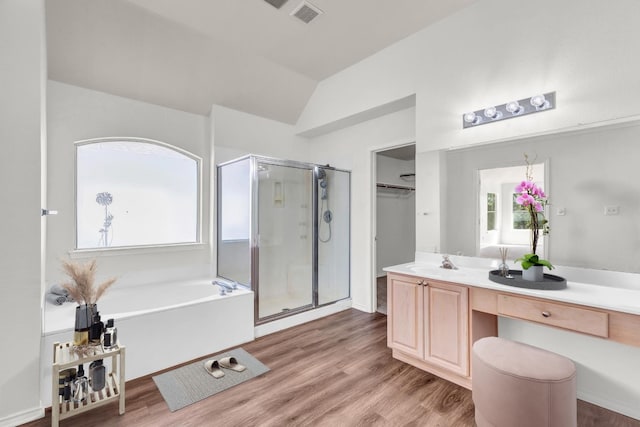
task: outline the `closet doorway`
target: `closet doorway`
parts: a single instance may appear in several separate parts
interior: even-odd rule
[[[375,157],[375,183],[376,191],[375,216],[376,220],[375,243],[375,265],[376,285],[375,289],[376,311],[387,314],[386,272],[382,268],[389,266],[413,261],[415,257],[415,148],[415,143],[393,148],[376,152]]]

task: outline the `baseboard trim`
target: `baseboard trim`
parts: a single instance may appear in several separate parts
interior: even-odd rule
[[[374,309],[373,312],[371,308],[372,307],[354,303],[352,304],[352,308],[353,308],[360,311],[368,313],[374,313],[375,311]]]
[[[43,418],[45,415],[45,409],[40,407],[32,409],[30,409],[19,413],[13,414],[7,417],[0,419],[0,427],[12,427],[16,426],[39,419]]]
[[[608,399],[600,395],[595,394],[578,390],[577,395],[578,399],[588,402],[601,407],[621,414],[635,419],[640,421],[640,407],[633,407],[619,403],[621,402]]]

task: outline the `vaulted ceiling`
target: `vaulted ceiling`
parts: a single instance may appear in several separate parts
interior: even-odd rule
[[[307,25],[290,14],[303,0],[288,0],[279,10],[263,0],[46,0],[48,71],[49,79],[203,115],[208,114],[213,103],[291,124],[295,123],[314,90],[318,82],[469,5],[477,0],[308,0],[323,12]]]

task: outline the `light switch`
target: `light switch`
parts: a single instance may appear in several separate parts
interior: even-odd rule
[[[619,206],[611,205],[607,206],[605,206],[604,211],[604,215],[608,216],[613,215],[619,215]]]

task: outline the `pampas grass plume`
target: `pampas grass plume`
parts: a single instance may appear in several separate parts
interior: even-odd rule
[[[94,304],[117,279],[111,278],[97,286],[97,290],[94,286],[95,280],[95,274],[97,270],[97,264],[95,259],[83,264],[70,261],[63,260],[62,265],[64,272],[73,280],[62,285],[69,293],[72,298],[79,304]]]

